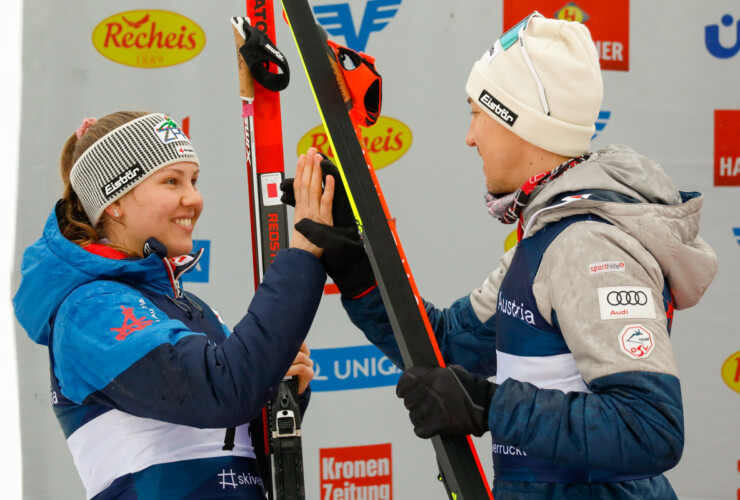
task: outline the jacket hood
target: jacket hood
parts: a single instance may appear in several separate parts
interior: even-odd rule
[[[607,220],[638,240],[656,259],[673,292],[676,309],[691,307],[697,303],[717,273],[717,260],[715,252],[698,234],[703,197],[698,193],[687,193],[679,191],[660,165],[624,146],[611,146],[591,154],[589,159],[551,182],[537,187],[523,213],[525,226],[524,237],[531,235],[545,225],[571,215],[591,213]],[[616,193],[611,200],[587,193],[596,189]]]
[[[153,254],[146,258],[117,260],[99,256],[89,252],[68,240],[60,233],[55,209],[48,218],[41,237],[24,251],[21,266],[21,282],[13,302],[16,317],[31,339],[38,344],[47,345],[57,310],[68,295],[79,286],[98,280],[112,280],[174,295],[168,269],[157,255]]]

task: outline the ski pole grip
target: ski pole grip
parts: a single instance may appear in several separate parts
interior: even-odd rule
[[[232,23],[232,28],[235,40],[238,68],[240,95],[241,99],[249,102],[253,101],[255,95],[254,88],[254,80],[247,64],[244,60],[239,51],[240,47],[244,44],[245,40],[236,28]]]

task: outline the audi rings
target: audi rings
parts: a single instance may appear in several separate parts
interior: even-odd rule
[[[611,291],[606,298],[608,303],[612,306],[616,306],[620,305],[624,306],[629,305],[646,305],[648,301],[648,298],[646,293],[642,291]]]

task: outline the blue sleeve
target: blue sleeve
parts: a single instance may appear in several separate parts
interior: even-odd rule
[[[496,366],[495,341],[495,321],[494,316],[484,323],[479,320],[472,308],[469,297],[463,297],[444,310],[436,309],[432,303],[424,301],[425,308],[434,334],[446,363],[452,363],[461,365],[470,371],[485,376],[495,375]],[[366,337],[400,368],[404,366],[380,292],[377,288],[365,296],[358,299],[342,299],[343,305],[353,323],[362,330]]]
[[[202,333],[190,329],[181,321],[170,319],[132,288],[114,282],[99,282],[81,287],[67,299],[59,311],[54,329],[53,350],[55,372],[64,395],[76,403],[103,403],[137,416],[197,427],[233,427],[253,420],[272,395],[293,361],[310,327],[323,292],[325,274],[319,260],[307,252],[292,249],[280,251],[250,303],[247,313],[226,340],[217,346]]]
[[[564,393],[558,390],[540,389],[531,384],[510,379],[499,386],[492,401],[489,417],[489,427],[495,442],[515,446],[521,450],[561,465],[593,470],[608,470],[620,473],[658,474],[675,466],[681,457],[683,446],[683,414],[679,380],[674,375],[636,371],[616,373],[593,380],[589,386],[592,393],[574,392]]]

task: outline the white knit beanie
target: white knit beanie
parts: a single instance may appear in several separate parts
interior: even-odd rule
[[[602,100],[603,88],[598,55],[588,29],[582,23],[550,19],[534,13],[522,34],[524,50],[520,39],[504,49],[499,39],[474,65],[466,85],[467,95],[481,108],[524,140],[551,152],[570,157],[578,156],[588,152]],[[545,112],[533,70],[539,78],[549,110],[549,117]]]
[[[198,158],[188,138],[175,122],[167,115],[159,113],[152,113],[133,120],[111,131],[91,145],[78,159],[71,169],[70,178],[71,185],[81,201],[87,215],[93,225],[97,224],[105,208],[128,192],[154,172],[170,164],[181,162],[191,162],[199,165]]]

